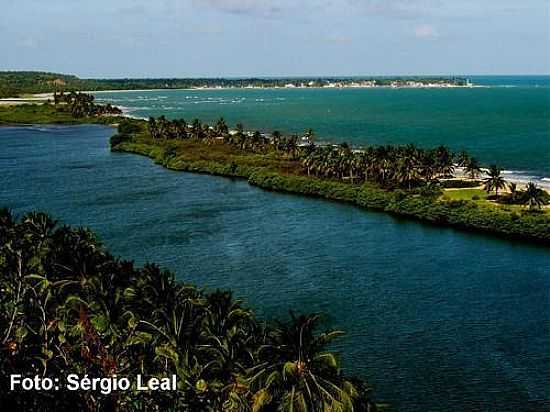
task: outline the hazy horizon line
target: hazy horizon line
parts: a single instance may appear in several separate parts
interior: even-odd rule
[[[420,73],[394,74],[324,74],[280,75],[260,75],[256,74],[238,75],[222,75],[210,76],[190,75],[186,76],[162,75],[148,75],[126,76],[122,75],[104,76],[89,76],[52,70],[30,69],[0,69],[0,73],[5,72],[14,72],[41,73],[56,74],[76,77],[83,80],[133,80],[156,79],[233,79],[237,80],[242,79],[302,79],[311,78],[316,79],[321,78],[325,79],[336,78],[356,78],[377,77],[381,78],[404,77],[537,77],[550,76],[550,73],[533,73],[529,74],[519,73],[438,73],[434,74]]]

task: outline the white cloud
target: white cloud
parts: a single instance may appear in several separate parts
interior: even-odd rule
[[[284,6],[279,5],[279,3],[271,0],[194,0],[195,5],[205,5],[223,12],[247,15],[247,14],[269,16],[273,16],[281,13]]]
[[[365,13],[372,15],[379,15],[394,18],[401,18],[408,19],[431,14],[436,9],[441,8],[443,0],[346,0],[347,4],[354,6]],[[341,6],[342,0],[338,0],[333,3]]]
[[[19,40],[17,43],[18,46],[24,48],[33,48],[37,47],[37,41],[34,37],[30,37],[28,36]]]
[[[415,37],[424,39],[427,38],[437,38],[439,35],[437,30],[433,25],[425,24],[421,24],[423,25],[419,25],[414,28],[414,33]]]
[[[341,35],[331,35],[326,37],[326,41],[330,43],[343,44],[348,44],[352,43],[353,39],[349,36]]]

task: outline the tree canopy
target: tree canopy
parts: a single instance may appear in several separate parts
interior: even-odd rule
[[[44,213],[30,213],[17,220],[8,210],[0,210],[0,382],[6,389],[11,373],[57,377],[73,373],[97,377],[143,375],[149,377],[177,375],[178,391],[120,391],[107,394],[91,391],[52,392],[30,391],[0,391],[0,405],[13,405],[13,410],[77,410],[94,411],[107,410],[266,411],[376,411],[365,383],[342,374],[337,356],[327,349],[327,344],[342,333],[334,331],[319,332],[319,317],[315,315],[293,315],[288,322],[262,322],[228,291],[206,291],[176,280],[174,275],[151,263],[137,269],[132,262],[115,258],[105,250],[92,232],[86,229],[62,226]]]

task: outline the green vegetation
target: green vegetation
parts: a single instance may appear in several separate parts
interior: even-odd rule
[[[544,191],[536,186],[533,182],[529,182],[526,189],[524,193],[520,195],[515,194],[515,189],[513,193],[514,197],[518,197],[523,204],[528,206],[530,210],[540,210],[544,205],[548,204],[548,194]]]
[[[480,189],[470,189],[466,188],[464,189],[454,190],[450,190],[445,192],[445,197],[451,200],[483,200],[487,199],[487,194],[484,190]]]
[[[66,110],[70,112],[72,116],[76,118],[89,117],[94,117],[106,115],[122,115],[122,110],[109,104],[105,105],[98,105],[94,103],[95,97],[91,94],[72,92],[66,94],[62,92],[60,93],[55,92],[53,96],[54,103],[56,107],[60,104],[66,104]]]
[[[52,105],[46,104],[40,105],[32,104],[22,104],[10,106],[4,105],[0,106],[0,124],[45,124],[49,123],[60,124],[68,124],[79,123],[80,121],[74,118],[69,112],[59,111]],[[83,121],[89,119],[82,119]]]
[[[127,377],[133,382],[139,373],[148,378],[177,375],[177,391],[119,391],[108,393],[98,391],[0,391],[0,405],[10,405],[12,410],[54,411],[113,411],[117,410],[235,412],[316,411],[377,411],[366,384],[360,380],[346,377],[340,369],[337,355],[326,350],[327,345],[343,333],[336,331],[318,332],[319,315],[292,315],[288,322],[266,322],[258,320],[251,311],[225,291],[208,292],[175,280],[173,275],[150,264],[138,269],[130,262],[113,258],[88,229],[60,226],[44,213],[30,213],[18,221],[6,210],[0,210],[0,357],[0,382],[3,388],[9,387],[10,375],[62,377],[72,373],[92,378]]]
[[[495,198],[498,198],[498,191],[504,189],[506,186],[506,182],[501,174],[501,169],[495,165],[491,165],[488,171],[488,177],[484,181],[484,189],[489,193],[494,190],[495,192]]]
[[[60,97],[56,95],[56,104],[45,103],[43,104],[28,104],[6,105],[0,106],[0,125],[5,124],[64,124],[91,123],[110,124],[119,122],[122,118],[120,109],[108,105],[104,106],[93,103],[93,96],[88,95],[81,93],[71,93]]]
[[[66,75],[53,73],[39,72],[11,71],[0,72],[0,98],[9,97],[16,97],[25,94],[53,92],[57,90],[84,90],[82,81],[75,76]]]
[[[503,179],[496,165],[490,169],[488,178],[484,179],[486,192],[495,191],[495,196],[489,196],[477,189],[467,189],[481,184],[479,180],[453,179],[455,166],[470,167],[470,174],[476,178],[482,173],[478,163],[466,153],[455,155],[443,146],[431,150],[418,148],[413,145],[369,147],[357,151],[346,144],[323,146],[314,145],[314,132],[309,129],[301,139],[298,135],[284,136],[277,130],[268,135],[257,132],[246,132],[240,123],[231,131],[222,118],[213,127],[196,119],[189,124],[184,119],[168,120],[164,116],[146,121],[104,115],[106,109],[93,104],[84,94],[70,94],[67,102],[58,101],[58,105],[25,105],[0,108],[0,123],[119,123],[118,133],[111,138],[111,149],[147,155],[163,166],[173,169],[245,178],[251,183],[265,189],[291,192],[345,201],[362,206],[435,223],[529,240],[550,243],[550,215],[544,206],[550,202],[550,195],[532,183],[523,191]],[[509,193],[497,195],[497,186],[501,191],[506,186]],[[466,189],[445,189],[449,187]]]
[[[290,84],[300,87],[322,87],[331,84],[342,86],[347,86],[364,82],[371,82],[373,86],[403,86],[410,82],[414,82],[418,84],[435,84],[466,85],[466,80],[462,78],[439,78],[435,77],[423,78],[409,77],[381,78],[320,78],[316,79],[306,78],[278,78],[274,79],[260,78],[227,79],[221,78],[196,78],[126,79],[81,79],[75,76],[54,73],[36,72],[19,72],[0,72],[0,97],[14,97],[28,94],[61,91],[87,90],[89,91],[114,90],[164,89],[209,88],[284,87]]]
[[[469,158],[469,156],[465,157],[467,158],[462,158],[462,165],[464,168],[465,173],[472,179],[477,179],[482,173],[481,167],[480,166],[476,159],[472,158]]]
[[[452,179],[444,180],[440,181],[440,186],[445,189],[471,188],[476,188],[481,186],[482,182],[478,180],[472,179],[471,178],[467,180],[465,179]]]
[[[549,199],[548,194],[535,186],[538,202],[525,203],[526,191],[518,191],[492,199],[479,189],[442,189],[441,182],[454,175],[454,163],[460,161],[447,148],[441,147],[431,150],[420,149],[413,146],[383,146],[355,150],[345,144],[329,146],[317,146],[306,137],[287,136],[275,131],[269,136],[256,132],[245,132],[242,125],[237,125],[234,131],[230,131],[222,118],[213,127],[196,120],[190,123],[181,120],[171,121],[161,117],[148,122],[133,120],[123,122],[119,131],[111,140],[112,150],[138,153],[152,158],[158,163],[171,169],[245,178],[252,184],[264,189],[302,194],[349,202],[364,207],[382,210],[398,215],[450,226],[546,243],[550,243],[550,214],[541,208]],[[478,162],[461,153],[463,160],[474,163]],[[125,133],[131,122],[133,130]]]

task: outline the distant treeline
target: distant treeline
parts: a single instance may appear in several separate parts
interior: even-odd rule
[[[167,89],[199,88],[204,87],[240,88],[251,87],[284,87],[289,84],[299,85],[305,87],[321,87],[331,83],[340,83],[345,85],[353,83],[371,80],[377,86],[388,86],[395,82],[404,82],[412,80],[416,82],[439,83],[458,85],[467,85],[467,79],[454,77],[380,77],[373,78],[365,77],[348,77],[334,78],[330,77],[310,78],[242,78],[238,79],[216,78],[180,78],[136,79],[81,79],[76,76],[55,73],[39,72],[0,71],[0,97],[15,97],[27,94],[67,91],[86,90],[90,91],[109,90]]]

